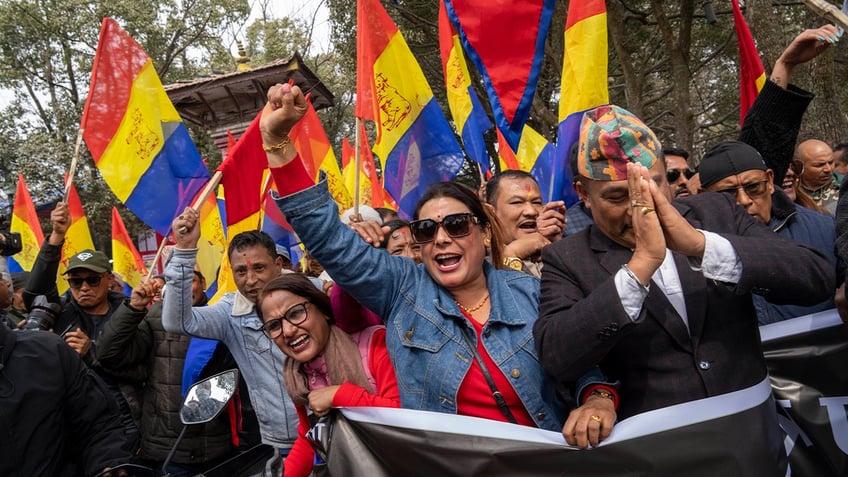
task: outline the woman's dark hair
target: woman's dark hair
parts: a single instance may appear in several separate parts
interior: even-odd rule
[[[389,231],[384,236],[384,238],[380,245],[380,248],[386,249],[388,245],[389,240],[392,234],[397,230],[404,227],[408,227],[410,225],[407,221],[400,219],[395,219],[387,222],[383,224],[383,227],[388,227]]]
[[[430,185],[418,202],[414,210],[413,219],[418,221],[420,211],[427,202],[439,198],[451,198],[460,202],[469,208],[470,212],[478,219],[478,224],[484,231],[488,228],[491,233],[491,252],[492,264],[499,269],[503,266],[503,237],[500,224],[492,210],[484,205],[476,193],[463,185],[451,182],[439,182]]]
[[[257,313],[260,318],[264,320],[261,309],[263,300],[274,291],[282,290],[304,298],[317,307],[323,314],[329,318],[331,324],[334,322],[334,317],[329,296],[319,289],[304,275],[297,273],[286,273],[275,278],[269,281],[260,293],[257,302]]]

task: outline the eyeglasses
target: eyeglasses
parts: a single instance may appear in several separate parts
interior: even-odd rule
[[[276,318],[267,320],[262,326],[262,330],[265,335],[274,340],[282,334],[283,326],[283,320],[287,321],[291,324],[296,326],[302,324],[308,317],[307,307],[308,301],[304,301],[304,302],[294,305],[287,310],[283,316]]]
[[[410,231],[415,242],[420,244],[429,242],[434,240],[438,230],[439,226],[443,227],[446,233],[453,238],[457,238],[469,235],[471,231],[470,227],[472,223],[477,224],[480,220],[469,212],[446,215],[441,222],[430,219],[424,219],[410,222]]]
[[[90,287],[95,287],[99,285],[103,277],[102,275],[93,275],[82,278],[74,277],[70,277],[66,279],[71,289],[78,289],[82,287],[83,281]]]
[[[666,178],[669,183],[673,183],[677,181],[682,173],[687,180],[694,176],[696,173],[696,171],[692,169],[669,169],[666,173]]]
[[[769,180],[764,178],[763,180],[739,185],[739,186],[718,190],[717,192],[727,193],[738,198],[739,189],[744,190],[745,194],[750,198],[758,197],[766,193]]]

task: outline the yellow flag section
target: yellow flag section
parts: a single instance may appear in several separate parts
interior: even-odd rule
[[[119,200],[125,203],[134,190],[139,180],[148,169],[164,145],[163,126],[169,123],[180,123],[181,119],[169,99],[153,67],[152,63],[149,59],[135,79],[123,119],[112,140],[97,164],[104,178]]]
[[[57,277],[57,288],[60,295],[67,291],[69,287],[64,276],[69,259],[73,256],[85,249],[95,249],[85,214],[79,197],[75,188],[71,186],[68,196],[68,207],[71,221],[67,231],[62,249],[62,257],[59,266]]]
[[[380,114],[376,115],[378,124],[378,137],[373,149],[380,158],[387,158],[428,104],[433,98],[432,92],[420,67],[416,64],[412,67],[397,58],[408,58],[414,62],[414,57],[399,31],[395,31],[383,53],[377,58],[373,68],[375,90],[379,93]]]
[[[543,136],[528,125],[526,123],[523,128],[519,143],[518,151],[512,151],[502,134],[498,130],[498,154],[500,161],[500,166],[501,170],[518,169],[526,172],[530,172],[538,159],[546,149],[551,147],[551,143]]]
[[[198,246],[197,264],[207,283],[207,289],[212,288],[217,292],[218,288],[218,270],[226,253],[227,241],[219,207],[215,196],[211,193],[199,209],[201,234]]]
[[[577,2],[570,2],[564,35],[564,55],[561,82],[561,92],[559,106],[559,120],[564,121],[570,114],[600,105],[609,103],[607,80],[608,51],[607,30],[607,18],[604,0],[588,0]]]
[[[130,291],[141,284],[146,276],[147,272],[147,268],[132,240],[116,207],[112,207],[112,234],[111,238],[112,250],[112,268],[113,272],[118,273],[124,281],[129,289],[124,292]]]

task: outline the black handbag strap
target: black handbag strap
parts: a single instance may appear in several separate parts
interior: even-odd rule
[[[507,419],[514,424],[518,423],[508,406],[501,392],[498,390],[492,377],[484,363],[479,353],[477,348],[472,342],[468,335],[468,331],[464,326],[461,330],[463,336],[480,368],[483,375],[487,382],[497,406]]]

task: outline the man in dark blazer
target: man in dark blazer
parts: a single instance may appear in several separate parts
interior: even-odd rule
[[[541,364],[560,382],[569,383],[597,364],[611,380],[621,380],[619,416],[624,418],[650,410],[747,388],[763,381],[767,375],[751,295],[754,291],[780,303],[814,304],[829,295],[835,278],[833,268],[819,252],[779,237],[738,207],[730,194],[708,193],[672,201],[660,145],[652,131],[631,113],[615,106],[602,106],[586,113],[581,125],[577,191],[594,216],[594,225],[543,250],[540,318],[533,329]],[[603,434],[614,424],[597,422]],[[767,426],[777,431],[776,421]]]

